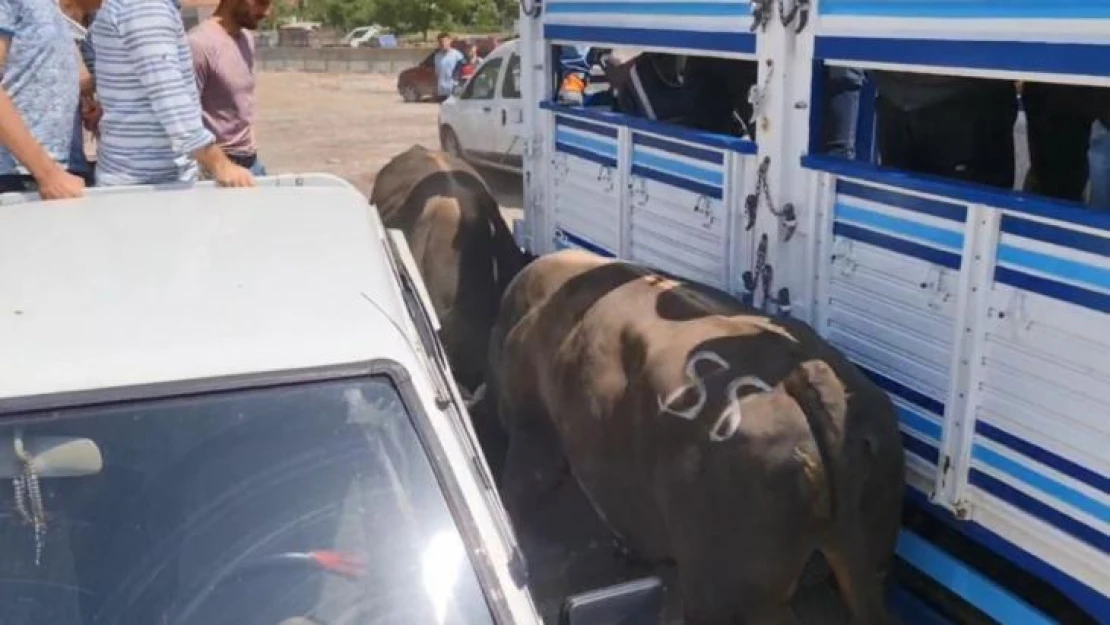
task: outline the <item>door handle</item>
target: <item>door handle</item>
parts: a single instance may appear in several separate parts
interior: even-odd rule
[[[503,109],[501,111],[501,122],[503,126],[506,125],[507,121],[507,110]]]
[[[491,107],[485,106],[487,107],[482,107],[482,111],[486,113],[488,113],[492,111]]]

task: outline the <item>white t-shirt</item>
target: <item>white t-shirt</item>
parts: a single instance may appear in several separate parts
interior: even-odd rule
[[[455,76],[455,71],[458,65],[465,60],[463,54],[454,48],[443,50],[437,52],[435,58],[435,67],[437,83],[437,90],[440,96],[450,96],[456,83]]]

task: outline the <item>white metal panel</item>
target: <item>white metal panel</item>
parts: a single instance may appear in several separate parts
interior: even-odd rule
[[[636,130],[632,132],[629,195],[629,213],[630,229],[628,255],[632,260],[723,289],[728,289],[729,241],[731,222],[726,199],[729,189],[726,151],[692,144]]]
[[[832,235],[830,248],[831,266],[821,274],[819,327],[827,337],[861,366],[893,397],[899,414],[908,453],[908,473],[912,485],[931,493],[942,439],[945,408],[950,386],[949,374],[958,305],[961,300],[959,289],[967,208],[962,205],[857,182],[841,180],[837,185],[837,191],[826,226]]]
[[[618,157],[619,153],[619,126],[556,114],[555,119],[551,177],[553,241],[555,248],[577,247],[608,256],[616,256],[621,243],[621,218],[622,190],[619,185]]]

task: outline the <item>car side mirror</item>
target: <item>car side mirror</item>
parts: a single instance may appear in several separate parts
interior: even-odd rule
[[[663,614],[663,602],[664,596],[662,582],[656,577],[648,577],[578,594],[568,598],[564,603],[560,617],[560,625],[661,625]]]

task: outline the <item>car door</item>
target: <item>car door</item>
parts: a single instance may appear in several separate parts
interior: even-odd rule
[[[521,59],[519,54],[514,51],[511,55],[502,74],[501,83],[498,91],[497,112],[494,122],[496,149],[499,155],[499,164],[518,169],[522,167],[524,136],[524,126],[523,107],[520,84],[521,76]]]
[[[495,137],[494,113],[495,99],[504,59],[497,57],[487,59],[465,85],[458,99],[455,131],[463,150],[469,154],[481,160],[495,161],[497,152],[497,145]]]

